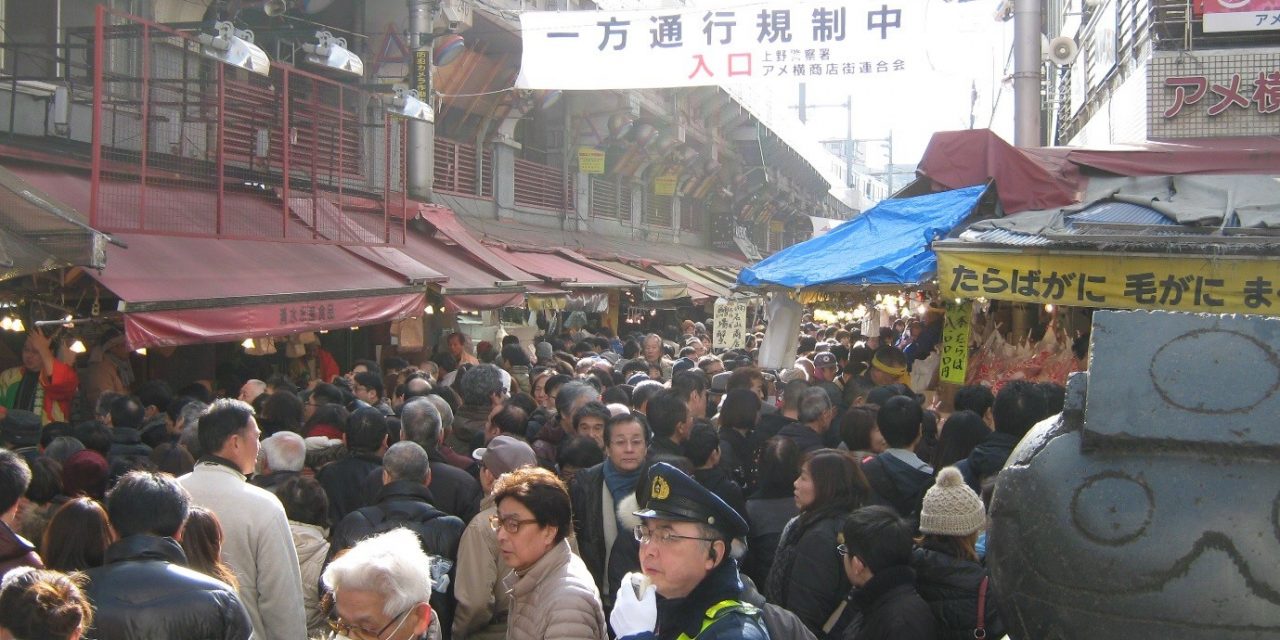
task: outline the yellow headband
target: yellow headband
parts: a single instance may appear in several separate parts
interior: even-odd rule
[[[891,367],[880,360],[877,356],[873,356],[871,363],[873,367],[887,374],[895,377],[901,383],[906,384],[910,384],[910,376],[905,366]]]

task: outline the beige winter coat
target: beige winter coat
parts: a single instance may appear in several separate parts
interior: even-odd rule
[[[327,530],[321,527],[290,520],[289,524],[294,544],[298,554],[302,581],[303,597],[307,621],[307,629],[309,637],[321,637],[328,629],[327,617],[320,606],[320,578],[330,546],[327,540]]]
[[[489,518],[497,512],[491,496],[486,496],[481,503],[482,510],[473,518],[462,535],[458,550],[456,578],[454,582],[454,594],[457,604],[452,625],[453,638],[457,640],[495,640],[505,637],[509,603],[502,577],[510,571],[503,562],[499,553],[496,534],[490,526]]]
[[[583,561],[571,551],[568,541],[563,540],[549,551],[522,575],[512,572],[503,580],[509,589],[511,601],[506,640],[603,640],[606,636],[606,625],[599,594],[592,577]]]

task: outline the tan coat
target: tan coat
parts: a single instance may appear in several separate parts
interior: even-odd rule
[[[454,593],[457,603],[452,625],[452,636],[457,640],[496,640],[505,637],[507,616],[510,603],[501,577],[510,571],[503,562],[498,549],[497,536],[490,525],[489,518],[497,512],[491,495],[481,501],[481,511],[474,517],[463,532],[458,550],[456,578],[454,584]]]
[[[582,560],[571,551],[568,540],[563,540],[549,551],[522,575],[512,572],[505,579],[512,600],[508,621],[507,640],[604,640],[606,636],[606,625],[599,594],[592,577]]]

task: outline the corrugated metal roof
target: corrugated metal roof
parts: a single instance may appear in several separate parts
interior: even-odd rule
[[[1046,246],[1052,244],[1051,240],[1045,236],[1034,234],[1027,234],[1009,231],[1004,229],[989,229],[982,231],[966,231],[961,234],[959,239],[965,242],[983,243],[1014,246]]]
[[[1103,201],[1095,204],[1067,217],[1068,223],[1094,223],[1142,225],[1146,226],[1159,225],[1173,225],[1177,223],[1154,209],[1136,204],[1112,201]]]

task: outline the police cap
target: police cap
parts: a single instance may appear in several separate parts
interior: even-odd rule
[[[716,495],[670,464],[661,462],[652,465],[649,474],[649,486],[645,488],[647,498],[646,509],[633,513],[642,518],[657,518],[678,521],[697,522],[713,527],[727,538],[733,539],[745,536],[748,532],[748,525],[742,516]]]

